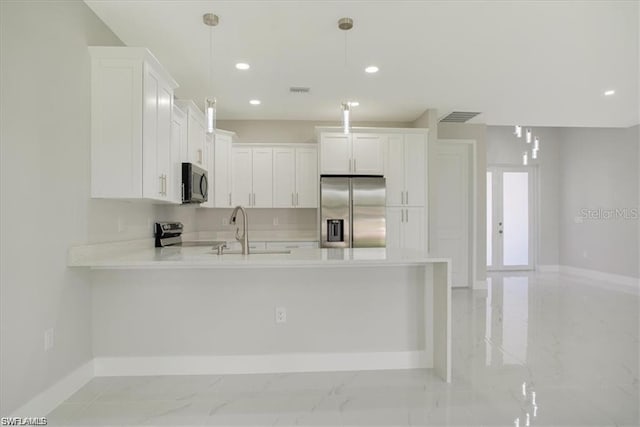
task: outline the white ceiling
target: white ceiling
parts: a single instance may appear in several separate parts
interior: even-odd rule
[[[214,28],[214,93],[219,102],[218,119],[281,119],[338,120],[340,103],[346,96],[362,103],[353,112],[353,120],[412,121],[428,108],[437,108],[442,115],[453,110],[483,112],[473,121],[501,125],[624,127],[639,123],[639,5],[637,1],[304,1],[219,1],[85,0],[88,5],[127,45],[148,47],[181,85],[176,95],[201,102],[207,94],[208,76],[209,29],[202,22],[203,13],[213,12],[220,16],[220,24]],[[347,68],[344,62],[344,33],[337,28],[337,20],[345,15],[354,19],[354,27],[347,35]],[[310,86],[309,95],[289,94],[289,86]],[[236,71],[234,64],[240,61],[251,63],[250,71]],[[380,72],[372,76],[362,70],[372,63],[380,67]],[[249,99],[261,99],[262,106],[250,106]],[[617,94],[606,98],[602,93],[613,88]]]

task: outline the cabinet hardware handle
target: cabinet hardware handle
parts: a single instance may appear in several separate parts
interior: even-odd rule
[[[406,221],[408,224],[409,220],[409,216],[408,209],[406,209]]]
[[[294,245],[290,245],[285,246],[285,248],[290,249],[294,248],[298,248],[298,246]]]
[[[406,198],[405,196],[406,204],[409,205],[409,194],[407,189],[406,194]]]
[[[256,202],[255,204],[255,193],[251,193],[253,194],[253,202],[252,206],[255,206]]]
[[[249,201],[248,200],[248,205],[251,206],[251,193],[248,193]]]
[[[160,182],[158,183],[160,184],[159,193],[161,196],[163,193],[163,177],[161,174],[159,177]]]
[[[291,202],[292,206],[295,206],[294,198],[294,194],[292,191],[291,196]]]
[[[401,191],[401,205],[404,205],[404,191]]]
[[[355,157],[353,160],[353,171],[354,173],[357,172],[356,161]]]
[[[231,193],[228,193],[228,196],[229,204],[227,205],[231,206],[232,202],[232,200]]]
[[[163,193],[166,197],[167,193],[167,186],[166,175],[163,175],[162,178],[162,183]]]
[[[296,206],[299,206],[299,195],[296,191]]]

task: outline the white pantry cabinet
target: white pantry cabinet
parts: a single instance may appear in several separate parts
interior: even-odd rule
[[[170,202],[172,198],[172,153],[171,149],[173,93],[178,84],[146,48],[114,47],[89,47],[91,58],[91,196],[97,198],[148,199],[157,201]]]
[[[208,170],[207,144],[206,123],[204,114],[192,100],[176,100],[177,105],[187,113],[187,145],[182,147],[182,161],[193,163],[202,168]]]
[[[273,207],[273,149],[270,147],[244,147],[232,147],[232,201],[234,206],[239,205],[247,207],[253,207],[268,208]]]
[[[353,133],[347,134],[336,132],[322,132],[320,138],[321,175],[340,174],[367,175],[382,175],[384,171],[384,150],[386,138],[384,134],[364,133]]]
[[[422,250],[426,250],[425,225],[425,209],[422,207],[388,207],[386,210],[387,214],[386,219],[386,248],[398,248]]]
[[[214,192],[214,207],[232,207],[232,200],[231,196],[232,192],[231,179],[232,181],[231,168],[231,161],[232,145],[236,135],[235,133],[217,129],[214,141],[214,178],[213,182]]]
[[[273,147],[273,207],[296,208],[316,208],[318,204],[318,192],[319,180],[317,164],[317,147]]]
[[[389,134],[387,138],[387,149],[385,159],[386,192],[387,206],[425,206],[426,194],[427,145],[426,134]]]

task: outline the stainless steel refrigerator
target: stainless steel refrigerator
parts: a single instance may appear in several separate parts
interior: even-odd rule
[[[385,247],[386,243],[386,191],[385,178],[376,176],[322,176],[320,180],[320,215],[321,247],[328,248],[352,248]]]

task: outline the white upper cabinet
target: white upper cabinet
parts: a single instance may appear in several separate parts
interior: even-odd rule
[[[319,181],[317,161],[317,148],[274,147],[273,152],[273,207],[315,208],[318,204],[318,191]]]
[[[338,174],[369,175],[382,175],[384,171],[384,147],[385,135],[352,133],[347,135],[337,132],[323,132],[320,137],[321,174],[325,175]]]
[[[232,199],[233,205],[240,205],[248,207],[257,207],[268,208],[273,206],[273,149],[270,147],[232,147]]]
[[[294,148],[278,147],[273,149],[273,207],[295,207],[295,200],[296,184],[295,180],[296,176],[295,152]]]
[[[418,133],[416,134],[389,134],[387,141],[387,147],[385,159],[385,174],[387,187],[387,206],[424,206],[426,191],[426,155],[427,149],[426,134]]]
[[[369,175],[382,175],[384,171],[384,151],[386,136],[374,134],[358,134],[352,134],[352,162],[353,160],[352,170],[354,174]]]
[[[214,166],[214,145],[213,147],[214,136],[209,134],[205,134],[205,143],[203,148],[204,156],[204,160],[203,165],[207,172],[208,187],[207,190],[207,201],[199,205],[200,207],[207,208],[211,208],[215,207],[214,192],[214,182],[215,178],[213,164]]]
[[[318,168],[317,148],[296,148],[295,152],[296,156],[296,187],[295,206],[301,208],[318,208],[319,179]]]
[[[320,140],[321,158],[321,174],[347,174],[351,173],[351,136],[340,133],[322,133]]]
[[[115,47],[89,47],[92,60],[91,107],[91,196],[98,198],[148,199],[168,202],[172,200],[172,124],[173,92],[178,85],[150,52],[143,48]]]
[[[217,130],[214,143],[214,178],[213,182],[214,192],[214,207],[232,207],[232,202],[231,195],[232,191],[231,184],[231,155],[232,145],[235,133]]]
[[[206,170],[208,169],[208,160],[206,151],[207,147],[206,144],[207,140],[206,127],[206,123],[204,114],[192,100],[176,100],[177,105],[187,113],[187,127],[188,131],[186,147],[182,148],[183,157],[182,161],[192,163]]]
[[[173,112],[171,130],[171,170],[169,182],[169,198],[172,203],[182,203],[182,165],[181,150],[187,143],[187,118],[185,113],[178,107],[174,105]]]

